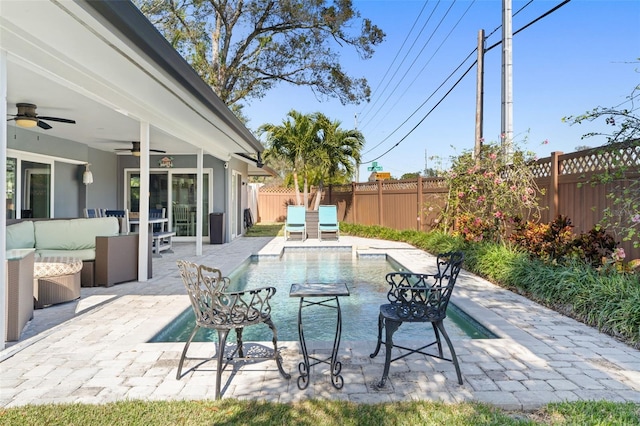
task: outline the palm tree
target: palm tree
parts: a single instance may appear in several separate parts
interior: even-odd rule
[[[300,199],[298,173],[303,173],[304,206],[308,206],[308,191],[309,185],[319,185],[314,210],[319,205],[323,182],[327,181],[333,182],[341,176],[346,177],[351,177],[360,161],[360,153],[364,143],[364,136],[357,130],[341,130],[339,121],[332,121],[322,113],[306,114],[291,110],[281,125],[266,124],[260,127],[259,132],[267,135],[267,148],[265,152],[265,160],[282,159],[286,161],[292,169],[285,172],[293,175],[294,186],[296,190],[296,201],[298,205],[302,204]]]
[[[321,154],[316,157],[316,166],[319,170],[318,189],[318,193],[315,202],[314,209],[318,208],[320,201],[324,182],[327,181],[334,183],[339,179],[343,184],[346,179],[351,180],[360,162],[360,154],[365,142],[362,133],[356,130],[344,130],[340,128],[341,122],[335,120],[332,121],[322,113],[316,113],[316,119],[322,129],[319,142],[321,146],[320,151]]]
[[[308,181],[311,168],[312,160],[317,153],[319,128],[318,123],[312,115],[306,114],[291,110],[283,121],[281,125],[265,124],[260,127],[259,132],[267,135],[267,148],[265,152],[265,160],[277,158],[286,160],[291,168],[289,172],[293,175],[294,185],[296,192],[296,205],[302,205],[299,189],[298,173],[302,172],[304,189],[304,206],[308,205]]]

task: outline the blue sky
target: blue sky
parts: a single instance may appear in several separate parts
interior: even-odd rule
[[[343,106],[336,100],[318,100],[310,89],[281,85],[262,99],[252,101],[243,111],[250,119],[248,126],[254,129],[265,123],[281,123],[291,108],[306,113],[319,111],[341,122],[343,128],[355,128],[356,122],[366,139],[363,161],[374,160],[395,177],[425,169],[425,155],[428,168],[447,168],[450,157],[473,148],[475,127],[476,81],[475,67],[427,117],[429,112],[476,58],[475,53],[440,90],[435,90],[476,47],[478,30],[484,29],[487,36],[502,24],[502,0],[444,0],[418,1],[400,1],[368,0],[353,2],[363,17],[369,18],[387,33],[386,41],[378,47],[372,59],[364,61],[351,49],[340,50],[340,64],[354,76],[366,77],[373,91],[371,104]],[[603,138],[580,139],[583,134],[605,128],[601,122],[571,126],[561,121],[564,116],[580,114],[599,106],[633,107],[627,98],[640,81],[640,0],[574,0],[513,37],[513,122],[515,143],[542,158],[554,151],[573,152],[578,145],[599,146],[606,142]],[[489,142],[499,140],[501,124],[501,49],[499,45],[485,55],[484,139]],[[526,6],[513,19],[513,31],[517,30],[559,4],[561,0],[542,0],[526,1],[512,0],[513,13]],[[499,29],[487,39],[487,47],[501,40]],[[367,180],[369,163],[360,168],[360,181]],[[430,19],[420,36],[415,38],[431,14]],[[400,141],[399,146],[383,154]],[[415,48],[408,50],[415,39]],[[409,132],[424,118],[414,131]]]

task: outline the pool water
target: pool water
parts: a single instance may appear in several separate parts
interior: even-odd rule
[[[277,329],[279,341],[298,341],[297,318],[300,298],[289,298],[289,290],[292,283],[312,282],[346,282],[351,296],[339,298],[342,314],[342,341],[375,341],[377,337],[377,322],[380,305],[387,302],[386,296],[388,287],[384,277],[388,272],[404,270],[402,266],[382,255],[353,257],[351,250],[339,249],[287,250],[283,256],[254,256],[230,275],[231,282],[230,291],[270,286],[277,287],[276,295],[271,299],[272,319]],[[303,308],[303,320],[306,341],[332,341],[335,333],[336,311],[325,307],[312,306]],[[450,303],[445,328],[452,339],[496,338],[492,333]],[[183,342],[187,340],[194,327],[194,317],[191,306],[150,341],[155,342]],[[404,324],[397,332],[394,340],[430,339],[434,336],[431,324]],[[270,329],[265,325],[247,327],[243,333],[243,341],[270,341],[272,337]],[[202,328],[198,332],[193,341],[206,341],[217,340],[217,331]],[[235,333],[230,333],[229,341],[235,340]]]

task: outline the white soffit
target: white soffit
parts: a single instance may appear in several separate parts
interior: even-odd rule
[[[152,148],[160,148],[172,153],[192,153],[198,148],[222,158],[233,152],[255,152],[252,147],[216,116],[215,112],[205,106],[132,46],[127,45],[119,34],[114,34],[74,1],[0,1],[0,43],[7,52],[10,66],[8,102],[30,102],[39,104],[39,114],[60,116],[93,125],[106,131],[95,131],[90,135],[70,137],[81,125],[56,124],[56,129],[69,134],[61,136],[97,147],[107,139],[137,139],[137,120],[147,121],[159,132],[153,132]],[[22,77],[27,81],[15,84],[26,92],[30,86],[42,86],[34,78],[44,79],[44,86],[26,98],[12,90],[13,83]],[[58,108],[63,112],[42,111],[43,102],[50,108]],[[122,126],[111,138],[109,127]],[[88,100],[96,111],[91,116]],[[133,133],[130,138],[125,137],[122,132]],[[14,113],[10,104],[8,113]]]

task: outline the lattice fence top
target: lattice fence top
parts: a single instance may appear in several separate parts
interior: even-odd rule
[[[547,177],[551,176],[551,162],[550,158],[545,158],[547,159],[540,160],[533,165],[532,164],[531,172],[535,178],[540,178]]]
[[[446,188],[448,185],[447,180],[444,178],[425,178],[427,179],[423,179],[423,183],[422,184],[423,188]]]
[[[623,167],[640,168],[640,144],[635,143],[607,146],[584,151],[583,155],[570,154],[566,156],[562,156],[561,169],[560,174],[567,175],[618,169]]]
[[[275,187],[264,187],[264,186],[259,188],[259,192],[262,193],[266,193],[285,194],[295,194],[295,190],[293,188]]]
[[[358,191],[377,191],[378,189],[378,184],[376,183],[359,183],[355,185],[355,190]]]
[[[410,189],[414,190],[417,189],[417,180],[408,182],[406,181],[383,181],[383,189],[388,190],[403,190]]]

